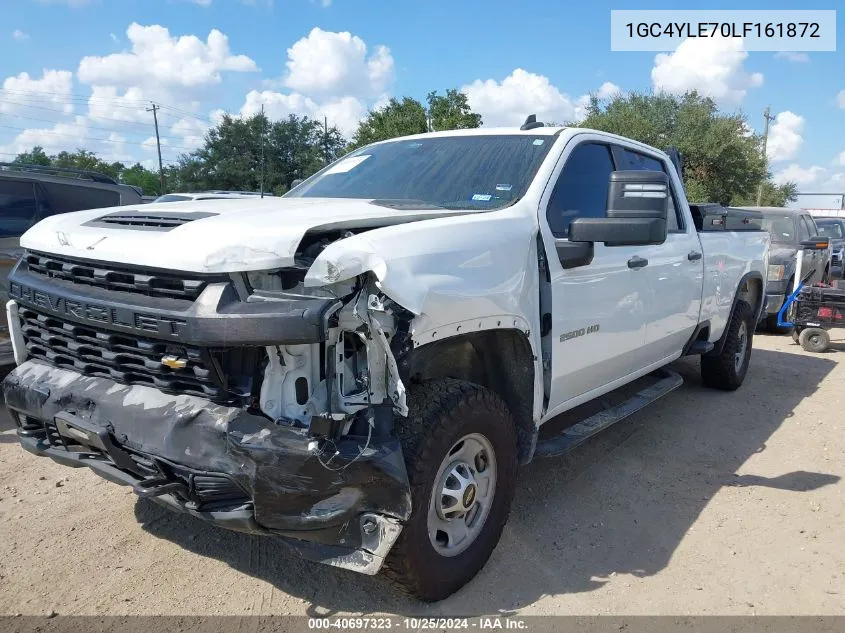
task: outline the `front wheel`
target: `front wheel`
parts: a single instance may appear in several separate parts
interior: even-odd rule
[[[735,390],[741,386],[747,372],[751,354],[754,325],[754,314],[752,308],[746,301],[738,300],[730,322],[727,327],[726,338],[721,352],[717,355],[704,355],[701,359],[701,369],[703,382],[707,387],[724,390]]]
[[[800,344],[800,335],[802,330],[796,327],[793,330],[791,335],[793,340],[795,344]]]
[[[499,540],[508,516],[514,492],[517,469],[517,441],[514,421],[502,399],[486,388],[462,380],[440,379],[409,388],[409,417],[397,419],[397,430],[402,446],[411,487],[412,513],[385,563],[384,572],[406,593],[425,601],[436,601],[447,597],[471,580],[485,564]]]

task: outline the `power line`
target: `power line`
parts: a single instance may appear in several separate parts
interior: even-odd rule
[[[138,135],[148,135],[149,131],[144,132],[138,131],[124,130],[79,124],[75,122],[46,119],[17,114],[4,113],[4,116],[42,122],[56,124],[63,124],[83,127],[89,129],[123,134]],[[173,136],[166,136],[162,135],[161,139],[168,139],[181,140],[185,137]],[[143,125],[148,127],[148,124],[137,123],[130,123],[137,126]]]
[[[148,143],[128,140],[116,140],[108,138],[90,137],[84,136],[83,141],[95,141],[118,144],[146,145]],[[50,135],[74,138],[79,138],[79,135],[61,133],[50,130],[39,130]],[[31,131],[35,128],[23,128],[4,125],[0,125],[0,128],[10,129],[20,131]],[[186,147],[182,146],[166,145],[165,147],[172,149],[181,149],[187,151],[194,151],[197,147]]]

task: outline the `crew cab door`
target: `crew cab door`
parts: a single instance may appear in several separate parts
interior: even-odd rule
[[[618,169],[632,170],[663,171],[669,177],[670,187],[667,221],[669,231],[663,244],[646,247],[648,266],[643,269],[643,275],[647,280],[647,288],[645,349],[649,363],[655,363],[681,352],[698,324],[700,315],[704,277],[704,261],[702,245],[688,210],[681,207],[685,196],[680,179],[672,166],[659,155],[643,149],[618,145],[614,149]]]
[[[547,257],[551,292],[551,330],[547,333],[551,358],[548,415],[553,415],[575,399],[619,380],[647,364],[648,353],[644,350],[648,278],[641,263],[648,257],[648,246],[606,246],[602,243],[594,244],[591,260],[587,263],[572,258],[573,244],[567,239],[570,222],[577,218],[605,217],[608,194],[608,180],[615,167],[611,146],[599,136],[580,134],[571,139],[564,150],[541,200],[540,213],[541,232]]]

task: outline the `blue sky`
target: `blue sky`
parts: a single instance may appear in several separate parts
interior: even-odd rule
[[[84,146],[114,159],[152,161],[150,99],[161,104],[165,160],[197,145],[205,128],[222,111],[251,113],[264,104],[271,117],[293,112],[325,117],[349,132],[359,116],[392,94],[423,98],[430,89],[462,88],[488,124],[518,123],[530,112],[558,121],[578,117],[587,93],[659,88],[677,91],[695,87],[714,96],[725,111],[744,110],[755,129],[762,129],[762,110],[769,104],[777,118],[771,136],[772,169],[778,178],[795,180],[803,191],[845,190],[845,52],[817,52],[789,58],[768,52],[746,52],[731,42],[698,42],[656,59],[658,53],[610,52],[609,21],[611,8],[690,8],[681,2],[613,4],[601,0],[567,7],[551,0],[464,2],[390,2],[377,0],[2,0],[0,30],[0,160],[38,141],[52,151]],[[749,0],[742,9],[833,9],[836,3],[812,4]],[[736,8],[735,3],[721,2],[698,8]],[[845,10],[836,18],[841,32]]]

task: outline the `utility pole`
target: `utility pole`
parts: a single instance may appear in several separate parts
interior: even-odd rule
[[[155,103],[151,102],[152,107],[147,109],[148,112],[152,111],[154,118],[155,129],[159,164],[160,184],[160,191],[161,195],[165,195],[165,183],[163,169],[159,131],[157,119],[157,111],[159,107]]]
[[[329,141],[328,137],[327,116],[324,116],[324,156],[325,164],[328,165],[329,161]]]
[[[763,145],[763,157],[766,162],[766,169],[767,167],[767,143],[769,131],[769,122],[775,120],[775,117],[770,115],[770,108],[768,105],[764,111],[764,118],[765,122],[764,126]],[[761,206],[763,187],[763,182],[761,182],[758,189],[757,202],[757,206]]]
[[[260,189],[260,197],[263,198],[264,194],[265,159],[265,139],[266,135],[265,128],[264,105],[262,102],[261,111],[262,122],[261,141],[261,166]]]

